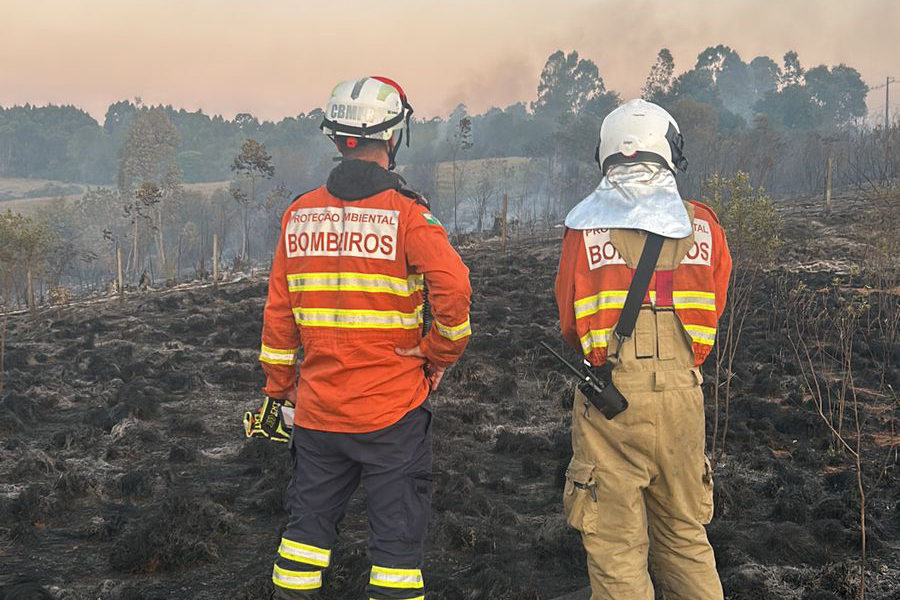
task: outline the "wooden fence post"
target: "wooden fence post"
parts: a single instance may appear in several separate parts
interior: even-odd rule
[[[213,265],[213,281],[214,287],[218,288],[219,270],[219,242],[217,234],[213,234],[213,256],[212,261]]]
[[[117,290],[120,302],[120,303],[124,303],[124,274],[121,248],[117,244],[116,251],[117,273]]]

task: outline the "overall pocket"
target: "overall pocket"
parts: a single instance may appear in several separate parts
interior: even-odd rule
[[[589,532],[593,530],[593,525],[596,521],[597,496],[594,465],[573,456],[566,471],[566,479],[563,502],[565,512],[569,525],[578,531]]]

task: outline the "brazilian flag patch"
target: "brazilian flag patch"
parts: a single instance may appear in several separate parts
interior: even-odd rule
[[[441,222],[430,212],[425,212],[427,213],[423,213],[423,216],[428,223],[432,225],[442,226]]]

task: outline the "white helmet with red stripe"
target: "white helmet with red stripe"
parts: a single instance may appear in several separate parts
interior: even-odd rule
[[[324,134],[333,139],[339,137],[372,139],[390,141],[399,130],[399,135],[391,152],[391,163],[402,138],[404,126],[407,133],[407,147],[409,143],[409,124],[413,110],[399,84],[385,77],[364,77],[359,79],[342,82],[336,85],[327,104],[321,128]]]

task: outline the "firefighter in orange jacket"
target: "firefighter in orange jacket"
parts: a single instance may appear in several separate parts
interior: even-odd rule
[[[285,214],[270,276],[260,358],[267,377],[267,402],[278,406],[295,397],[294,425],[290,443],[294,463],[292,479],[285,497],[290,516],[278,549],[272,576],[277,599],[305,599],[317,596],[346,505],[360,482],[366,488],[371,566],[368,599],[419,599],[425,596],[422,572],[423,546],[432,493],[431,409],[427,397],[439,384],[444,372],[462,353],[470,336],[468,271],[422,196],[403,187],[403,179],[392,171],[395,156],[412,111],[400,86],[387,78],[365,77],[336,85],[328,104],[322,128],[344,156],[324,186],[296,198]],[[431,330],[424,332],[426,288],[433,318]],[[302,347],[303,357],[298,380],[295,361]]]
[[[652,600],[655,594],[648,572],[648,558],[656,580],[669,600],[722,600],[723,593],[704,526],[711,521],[713,509],[711,466],[705,456],[705,426],[700,367],[715,341],[716,324],[724,309],[731,264],[725,235],[712,210],[700,203],[681,201],[673,173],[687,164],[681,153],[683,142],[676,123],[665,110],[649,102],[634,99],[612,112],[603,122],[596,158],[604,175],[599,187],[568,214],[556,289],[561,328],[566,341],[596,367],[612,360],[612,382],[628,401],[628,409],[608,421],[577,391],[572,418],[573,457],[566,473],[564,504],[569,524],[581,532],[586,551],[593,600]],[[646,237],[646,231],[666,237],[631,337],[622,341],[614,334]]]

